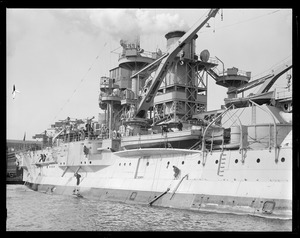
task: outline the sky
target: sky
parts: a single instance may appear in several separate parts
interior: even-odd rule
[[[202,22],[210,9],[78,9],[18,9],[8,8],[6,12],[6,29],[7,44],[6,66],[7,70],[6,85],[6,108],[7,123],[6,138],[22,140],[26,132],[26,140],[33,140],[32,136],[41,133],[57,121],[68,117],[80,119],[95,117],[97,120],[100,110],[98,105],[99,85],[99,79],[103,76],[109,76],[109,70],[118,66],[118,52],[120,52],[120,40],[139,34],[141,47],[146,51],[154,52],[158,48],[164,52],[166,48],[165,34],[174,30],[187,30],[194,25]],[[245,71],[251,71],[253,79],[268,73],[273,67],[292,57],[292,9],[221,9],[215,18],[210,19],[209,23],[211,27],[200,29],[196,43],[196,54],[205,49],[209,50],[211,58],[216,56],[224,62],[225,69],[235,67]],[[208,84],[208,110],[219,109],[224,103],[227,89],[215,84],[211,77]],[[12,96],[12,88],[14,84],[19,92],[14,100]],[[217,69],[222,70],[221,63]]]

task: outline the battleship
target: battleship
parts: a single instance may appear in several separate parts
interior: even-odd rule
[[[212,57],[206,48],[197,54],[195,48],[198,31],[206,25],[218,13],[219,9],[211,9],[202,22],[193,26],[187,31],[173,31],[166,33],[167,51],[148,52],[141,48],[139,37],[130,41],[124,39],[120,41],[122,49],[118,59],[118,66],[109,71],[109,77],[100,77],[99,86],[99,106],[101,110],[97,121],[94,117],[81,120],[70,118],[56,122],[45,133],[37,134],[35,138],[43,138],[43,148],[38,150],[23,150],[16,153],[19,165],[23,170],[23,184],[32,190],[45,193],[95,199],[100,202],[104,200],[191,210],[202,212],[214,212],[251,215],[271,218],[292,219],[292,60],[284,62],[262,77],[253,80],[251,72],[241,70],[235,67],[219,70],[220,60]],[[207,81],[214,80],[216,84],[227,89],[227,96],[219,109],[207,111]],[[287,83],[285,88],[273,87],[279,77],[284,77]],[[246,95],[247,90],[257,88],[257,92]]]

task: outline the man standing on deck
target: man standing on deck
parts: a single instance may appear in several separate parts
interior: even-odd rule
[[[178,130],[181,131],[182,131],[183,125],[181,122],[180,120],[177,126]]]

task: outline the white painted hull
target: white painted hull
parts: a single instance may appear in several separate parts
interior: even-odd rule
[[[213,210],[219,212],[245,213],[270,217],[291,218],[292,210],[292,147],[280,148],[278,155],[278,162],[275,161],[275,151],[269,149],[241,151],[237,150],[217,151],[204,154],[200,151],[177,149],[142,149],[122,151],[114,153],[108,150],[104,150],[97,156],[86,157],[82,154],[77,158],[73,158],[73,163],[67,167],[64,161],[68,161],[68,156],[63,156],[58,160],[58,164],[46,164],[42,166],[31,165],[29,169],[24,171],[24,182],[35,190],[60,194],[71,195],[74,188],[78,188],[83,197],[93,197],[102,199],[141,203],[148,203],[155,197],[169,189],[170,190],[153,204],[162,206],[201,210]],[[82,146],[83,142],[74,142],[67,146],[76,151],[78,147]],[[180,169],[180,173],[177,179],[174,179],[173,165]],[[74,174],[77,170],[81,176],[80,184],[76,187],[76,180]],[[30,160],[34,157],[26,157]],[[274,209],[271,203],[275,204]],[[269,210],[265,211],[269,205]],[[68,152],[69,156],[73,154]]]

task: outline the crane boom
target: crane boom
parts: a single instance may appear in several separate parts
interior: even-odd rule
[[[252,88],[262,84],[268,79],[274,77],[274,74],[269,74],[253,81],[251,81],[251,82],[235,88],[233,88],[229,90],[228,90],[227,94],[235,93],[237,94],[248,90]]]
[[[274,75],[275,76],[265,81],[264,83],[258,91],[257,94],[259,94],[264,93],[269,91],[269,90],[279,77],[292,68],[292,63],[290,59],[289,61],[283,64],[273,72]]]
[[[290,59],[289,61],[283,64],[275,70],[272,73],[246,84],[239,87],[228,90],[227,94],[236,93],[240,93],[250,89],[257,86],[261,84],[263,84],[260,88],[256,94],[261,94],[267,92],[269,90],[279,77],[292,68],[292,63]]]
[[[153,102],[154,97],[156,94],[161,84],[163,79],[166,75],[169,68],[177,55],[187,43],[191,41],[198,31],[208,22],[210,18],[215,17],[219,9],[211,9],[204,21],[200,25],[196,25],[187,32],[178,40],[178,44],[173,44],[167,52],[168,55],[162,59],[161,63],[158,68],[150,86],[146,94],[142,99],[137,108],[136,112],[136,116],[140,118],[144,118],[147,111]]]

